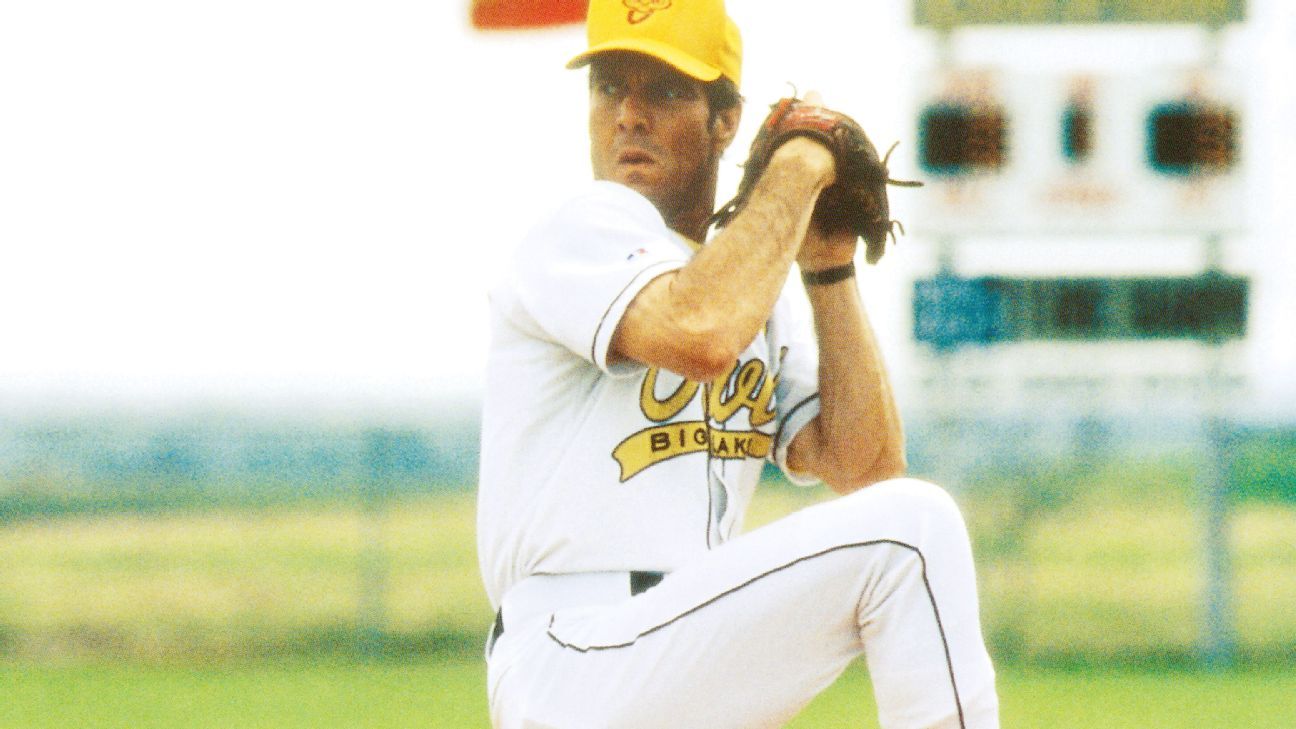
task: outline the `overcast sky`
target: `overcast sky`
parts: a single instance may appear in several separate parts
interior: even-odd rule
[[[583,28],[483,35],[468,28],[467,0],[377,0],[325,3],[291,0],[119,1],[45,0],[7,4],[0,14],[0,369],[0,404],[81,398],[134,401],[276,393],[353,397],[429,397],[479,386],[486,341],[485,290],[501,254],[552,200],[587,177],[584,76],[561,67],[583,45]],[[791,17],[784,3],[730,0],[746,42],[744,93],[752,103],[721,182],[730,191],[752,130],[769,102],[797,87],[821,89],[829,103],[842,98],[877,138],[912,140],[912,119],[904,102],[913,69],[934,63],[930,38],[905,30],[907,2],[804,2]],[[1293,43],[1291,13],[1280,0],[1256,0],[1253,5],[1286,23],[1272,46]],[[897,297],[880,281],[873,294],[882,308]],[[913,167],[909,157],[896,164],[901,174]]]
[[[308,2],[304,0],[226,0],[207,2],[51,0],[7,5],[0,27],[0,94],[5,106],[0,144],[0,323],[0,393],[26,400],[186,398],[194,393],[311,392],[365,397],[376,392],[427,394],[474,388],[480,383],[486,325],[484,292],[502,252],[556,195],[588,178],[584,76],[562,66],[583,44],[583,27],[484,35],[469,28],[467,1]],[[822,62],[793,56],[783,63],[778,82],[763,78],[759,61],[748,62],[746,92],[771,101]],[[749,32],[749,57],[776,39]]]

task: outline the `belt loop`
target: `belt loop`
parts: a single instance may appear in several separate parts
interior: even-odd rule
[[[664,577],[664,573],[660,572],[638,571],[632,571],[630,574],[630,591],[632,596],[640,594],[654,587],[661,582]]]
[[[495,644],[504,631],[504,626],[502,614],[502,608],[496,615],[493,626],[487,641],[485,650],[486,658],[489,658],[493,650]]]

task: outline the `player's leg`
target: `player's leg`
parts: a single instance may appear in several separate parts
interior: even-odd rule
[[[667,578],[651,591],[612,607],[570,609],[507,632],[498,649],[505,655],[491,659],[498,727],[778,727],[831,682],[861,651],[867,655],[883,727],[997,727],[993,674],[981,640],[970,550],[960,515],[948,496],[930,484],[905,479],[876,485],[851,496],[811,508],[735,540]]]

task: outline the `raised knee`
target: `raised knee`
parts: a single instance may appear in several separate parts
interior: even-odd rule
[[[958,505],[946,489],[932,482],[910,477],[903,477],[884,482],[889,488],[893,488],[917,506],[937,510],[951,510],[955,512],[959,511]]]
[[[876,514],[880,509],[888,512],[888,518],[905,521],[914,519],[925,522],[935,522],[962,525],[963,521],[961,510],[952,496],[941,486],[925,480],[909,477],[904,477],[880,482],[844,498],[853,500],[858,508],[865,513]]]

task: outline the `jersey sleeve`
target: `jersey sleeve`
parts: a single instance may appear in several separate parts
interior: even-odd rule
[[[777,303],[769,324],[768,339],[773,360],[778,363],[778,383],[775,392],[777,428],[769,457],[793,483],[805,487],[819,482],[813,475],[794,472],[787,465],[788,446],[795,437],[819,412],[818,364],[819,354],[809,303],[802,291],[790,282],[798,277],[791,276]]]
[[[612,182],[596,182],[584,193],[568,201],[524,238],[514,261],[513,279],[519,303],[548,338],[607,372],[607,358],[613,332],[631,301],[653,278],[686,265],[690,252],[669,229],[654,206],[637,192]],[[638,368],[631,364],[625,368],[633,372]]]

